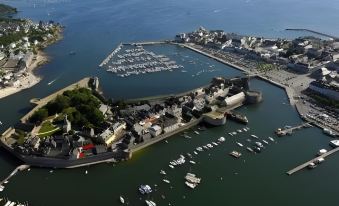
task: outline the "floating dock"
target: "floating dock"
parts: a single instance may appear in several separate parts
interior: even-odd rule
[[[335,152],[339,151],[339,147],[334,149],[333,149],[324,154],[317,157],[307,162],[302,164],[287,172],[288,175],[291,175],[303,169],[309,165],[311,163],[315,161],[320,158],[324,158],[330,155],[335,153]]]
[[[311,126],[310,122],[305,122],[307,123],[303,123],[293,127],[283,129],[279,128],[277,129],[276,134],[279,136],[284,136],[288,134],[292,134],[294,130],[299,130],[299,129],[311,127]]]

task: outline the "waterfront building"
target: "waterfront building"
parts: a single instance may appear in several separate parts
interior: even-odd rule
[[[155,137],[161,134],[162,130],[162,129],[159,125],[155,125],[151,127],[150,126],[149,131],[153,138],[154,137]]]
[[[329,98],[335,100],[339,101],[339,84],[336,82],[332,81],[328,83],[324,81],[314,81],[310,83],[309,88],[311,90]]]

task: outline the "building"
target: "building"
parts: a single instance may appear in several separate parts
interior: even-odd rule
[[[163,123],[163,129],[165,133],[171,132],[175,130],[179,127],[178,119],[175,117],[173,118],[166,118],[164,122]]]
[[[162,129],[159,125],[155,125],[151,127],[150,126],[149,131],[153,138],[154,137],[155,137],[161,134],[162,130]]]
[[[68,133],[71,129],[71,123],[68,119],[67,115],[65,115],[63,127],[63,131],[66,133]]]
[[[310,65],[307,63],[303,63],[300,62],[296,63],[288,63],[287,67],[292,70],[298,73],[308,73],[310,70]]]
[[[105,146],[108,146],[112,144],[113,142],[121,137],[122,133],[123,130],[126,129],[126,124],[125,122],[121,123],[118,122],[113,125],[112,128],[108,128],[102,132],[99,136],[99,139],[107,145]]]
[[[334,100],[339,101],[339,84],[334,82],[326,83],[328,82],[320,81],[314,81],[310,83],[309,88],[309,89],[322,95],[329,98]]]

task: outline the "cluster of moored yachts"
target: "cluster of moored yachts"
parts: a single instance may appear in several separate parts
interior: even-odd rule
[[[246,150],[252,153],[260,153],[266,147],[263,145],[269,145],[270,143],[268,142],[275,142],[275,139],[271,137],[269,137],[266,139],[259,138],[259,137],[253,134],[250,135],[251,138],[246,139],[246,140],[250,145],[249,144],[246,148]],[[251,129],[248,127],[246,127],[242,129],[239,129],[236,131],[228,133],[231,136],[237,136],[235,135],[245,132],[247,132]],[[229,154],[232,156],[236,158],[242,157],[240,156],[243,154],[239,152],[235,150],[234,150]],[[238,142],[237,140],[236,144],[240,147],[244,147],[244,143]]]
[[[210,150],[220,145],[226,141],[226,137],[220,137],[216,140],[211,142],[204,145],[196,147],[192,153],[186,153],[186,155],[180,154],[178,158],[170,161],[168,166],[172,169],[174,169],[186,163],[189,163],[193,165],[197,164],[193,160],[193,156],[208,150]],[[245,139],[250,145],[245,148],[248,151],[252,153],[259,153],[266,147],[263,145],[267,145],[271,143],[275,142],[275,138],[269,137],[266,139],[260,138],[252,133],[250,136],[251,138]],[[197,177],[194,173],[187,173],[185,177],[185,185],[193,190],[201,182],[201,178]],[[139,192],[143,195],[152,193],[152,188],[148,185],[140,185]],[[245,133],[250,131],[250,127],[244,127],[233,132],[227,133],[231,136],[236,136],[241,133]],[[238,158],[243,154],[235,150],[230,153],[231,156]],[[144,200],[148,206],[156,206],[155,202],[151,200]],[[167,175],[166,171],[162,169],[159,173],[164,176]],[[165,183],[170,184],[170,180],[164,178],[161,180]],[[236,144],[240,147],[245,147],[242,143],[236,141]],[[188,139],[192,138],[185,133],[183,136]],[[120,198],[121,203],[124,203],[125,201],[121,195]],[[198,135],[201,134],[197,131],[193,132]]]

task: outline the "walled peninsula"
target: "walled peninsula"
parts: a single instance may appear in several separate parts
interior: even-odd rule
[[[248,84],[248,77],[228,79],[221,77],[214,77],[209,85],[176,95],[166,95],[159,97],[114,102],[106,100],[97,90],[99,83],[99,78],[86,78],[42,99],[34,99],[30,102],[36,106],[15,125],[4,132],[1,137],[1,143],[4,148],[27,164],[38,167],[69,168],[84,166],[104,162],[113,162],[130,159],[134,152],[188,129],[196,125],[211,126],[225,125],[228,117],[234,119],[242,117],[231,115],[233,110],[245,104],[256,104],[262,100],[262,92],[251,91]]]

